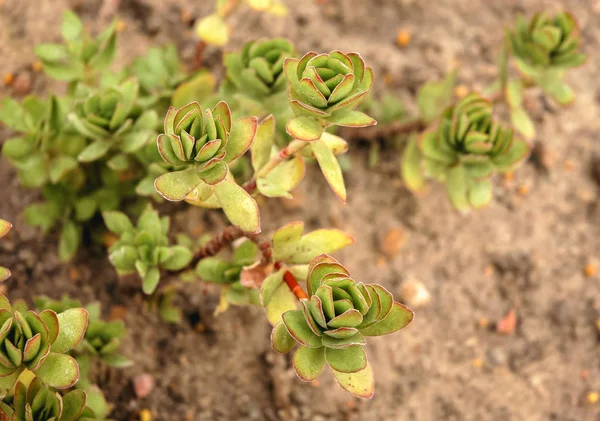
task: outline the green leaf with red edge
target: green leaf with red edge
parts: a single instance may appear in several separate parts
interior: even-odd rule
[[[274,327],[271,334],[271,340],[273,349],[277,352],[282,353],[286,353],[292,350],[292,348],[296,345],[296,341],[289,333],[286,328],[284,324],[280,320]]]
[[[372,398],[374,391],[374,378],[372,369],[369,363],[366,368],[356,373],[345,373],[333,370],[332,371],[337,383],[345,390],[357,397],[368,399]]]
[[[261,286],[261,304],[265,307],[269,305],[274,295],[283,282],[283,270],[278,270],[265,278]]]
[[[282,320],[282,315],[287,312],[296,310],[297,306],[297,302],[296,298],[285,283],[281,282],[274,290],[272,294],[269,302],[265,307],[267,314],[267,318],[273,326]]]
[[[347,348],[340,349],[330,348],[326,348],[325,353],[325,357],[328,364],[333,370],[344,373],[356,373],[366,368],[368,363],[366,354],[362,346],[358,345],[354,345]]]
[[[257,188],[265,197],[282,197],[290,199],[293,197],[290,193],[300,182],[304,177],[306,169],[303,157],[296,156],[280,164],[265,177],[257,179]]]
[[[295,117],[287,123],[286,130],[289,135],[296,139],[308,142],[318,140],[324,131],[323,125],[316,118],[301,116],[303,117]]]
[[[73,390],[63,396],[62,400],[63,406],[63,411],[59,421],[76,421],[82,412],[86,404],[86,393],[82,390]]]
[[[79,369],[77,363],[74,358],[68,355],[52,352],[50,352],[38,369],[34,371],[35,375],[42,381],[52,387],[59,389],[67,389],[73,386],[79,379]]]
[[[531,149],[530,143],[518,138],[515,138],[509,150],[501,155],[493,157],[492,160],[498,171],[503,172],[514,169],[516,165],[527,157]]]
[[[304,228],[304,223],[301,221],[295,221],[287,224],[280,228],[273,234],[272,241],[273,246],[272,247],[273,257],[274,261],[282,261],[287,259],[296,252],[301,239]]]
[[[272,148],[274,144],[276,123],[273,115],[269,115],[264,119],[258,125],[254,142],[251,148],[251,154],[252,166],[255,172],[259,170],[269,161]]]
[[[230,162],[244,154],[251,146],[255,138],[258,126],[258,119],[255,117],[244,117],[246,118],[241,118],[233,122],[231,132],[225,148],[226,152],[224,159],[226,162]]]
[[[414,312],[407,307],[397,302],[394,302],[392,309],[385,318],[369,327],[360,330],[360,333],[366,336],[380,336],[389,334],[397,331],[407,326],[414,318]]]
[[[302,310],[291,310],[282,314],[282,320],[291,336],[299,343],[306,347],[313,348],[317,348],[322,347],[321,338],[318,336],[311,330],[306,321]]]
[[[207,184],[211,186],[215,185],[222,182],[227,176],[229,172],[228,165],[224,161],[218,160],[210,165],[208,169],[204,169],[198,172],[197,173],[197,177]]]
[[[82,308],[73,308],[58,314],[58,318],[59,326],[58,335],[51,348],[51,351],[57,353],[64,353],[76,347],[83,338],[88,324],[88,312]]]
[[[302,345],[295,353],[293,357],[293,363],[296,373],[301,380],[308,381],[313,381],[320,375],[325,365],[325,353],[323,347],[317,348],[309,348]]]
[[[256,233],[260,232],[260,219],[258,205],[251,195],[233,181],[226,180],[214,186],[214,192],[222,207],[227,217],[231,223],[246,232],[252,233]]]
[[[377,121],[363,112],[354,110],[342,110],[333,113],[330,117],[326,118],[327,121],[334,124],[339,126],[350,127],[367,127],[376,125]]]
[[[189,168],[185,170],[167,173],[162,175],[156,179],[154,185],[157,192],[166,199],[170,201],[180,201],[185,199],[188,194],[202,182],[194,168]]]
[[[320,167],[328,183],[339,198],[344,202],[346,201],[346,190],[342,172],[339,164],[333,152],[329,148],[326,143],[321,140],[317,140],[311,144],[312,148]]]
[[[354,238],[340,230],[336,229],[320,229],[311,232],[303,236],[299,242],[297,251],[285,262],[297,264],[308,264],[313,259],[321,254],[329,254],[348,246],[354,243]]]
[[[12,228],[12,224],[10,222],[0,219],[0,238],[4,237],[11,229]]]

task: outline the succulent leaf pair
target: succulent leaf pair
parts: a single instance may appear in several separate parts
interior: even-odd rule
[[[47,385],[43,383],[36,377],[27,387],[22,381],[18,381],[14,390],[14,395],[10,397],[9,402],[4,401],[0,403],[0,419],[10,421],[73,421],[82,420],[86,418],[79,418],[83,415],[87,397],[85,392],[81,390],[73,390],[62,396]]]
[[[306,381],[316,380],[326,364],[330,367],[338,383],[342,388],[359,397],[368,398],[372,397],[374,390],[373,375],[363,347],[366,343],[365,336],[379,336],[389,334],[401,329],[412,321],[414,313],[403,305],[394,301],[391,293],[378,284],[365,284],[355,282],[344,267],[339,262],[327,255],[320,255],[313,260],[309,267],[307,281],[307,290],[309,298],[301,300],[302,310],[289,310],[282,314],[280,322],[275,325],[272,334],[272,341],[274,349],[279,352],[289,352],[297,343],[301,345],[294,355],[293,361],[296,372],[300,378]]]
[[[189,248],[180,245],[170,246],[167,235],[169,227],[169,217],[160,218],[157,212],[148,206],[140,216],[135,228],[126,215],[117,211],[109,211],[103,213],[104,222],[109,230],[119,236],[119,240],[109,248],[109,259],[118,272],[122,274],[137,272],[142,279],[142,288],[145,294],[152,294],[157,288],[160,278],[160,269],[176,271],[186,266],[192,258],[192,254]]]
[[[287,129],[288,134],[296,139],[307,141],[318,140],[326,128],[332,125],[355,127],[361,127],[375,125],[376,121],[362,112],[354,110],[367,95],[372,85],[373,79],[373,72],[371,68],[366,66],[364,61],[360,55],[356,53],[345,54],[339,51],[333,51],[328,54],[318,54],[314,52],[309,52],[300,59],[289,58],[284,61],[284,72],[290,84],[289,96],[292,109],[296,117],[288,122]]]
[[[22,311],[13,307],[5,296],[0,295],[0,387],[5,390],[12,387],[21,373],[26,369],[32,372],[45,383],[57,389],[65,389],[74,385],[79,377],[79,369],[75,360],[66,353],[76,347],[84,336],[88,321],[88,312],[82,308],[74,308],[58,314],[51,310],[45,310],[38,314],[32,311]]]

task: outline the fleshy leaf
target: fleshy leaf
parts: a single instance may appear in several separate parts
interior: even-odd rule
[[[73,386],[79,378],[79,369],[77,363],[74,358],[68,355],[50,352],[40,367],[35,372],[36,376],[46,384],[57,389],[67,389]]]
[[[320,375],[325,365],[325,353],[323,347],[317,348],[309,348],[302,345],[295,353],[293,359],[293,363],[296,373],[301,380],[308,381],[313,381]]]
[[[254,142],[251,147],[252,161],[252,165],[255,172],[259,170],[268,162],[274,142],[275,130],[275,119],[272,114],[263,119],[258,126]]]
[[[342,349],[326,348],[325,357],[328,364],[333,370],[345,373],[355,373],[365,369],[368,363],[366,354],[362,346],[357,345]]]
[[[286,328],[284,324],[280,320],[275,326],[272,331],[271,338],[272,345],[275,351],[282,353],[286,353],[290,351],[297,343],[293,337],[289,333]]]
[[[371,366],[368,363],[366,368],[356,373],[344,373],[333,370],[333,374],[338,384],[344,389],[356,397],[368,399],[372,398],[374,391],[374,378]]]
[[[157,192],[166,199],[172,201],[179,201],[184,200],[189,193],[201,183],[196,171],[193,167],[186,170],[163,174],[155,180],[155,188]]]
[[[232,224],[249,233],[256,233],[260,232],[260,219],[258,206],[255,200],[241,187],[233,181],[226,180],[215,185],[214,188],[215,193],[226,215]]]
[[[329,254],[348,246],[354,243],[354,238],[340,230],[334,229],[319,229],[304,235],[301,239],[296,252],[288,261],[289,263],[300,264],[306,264],[316,257],[321,254]]]
[[[301,239],[304,228],[304,223],[301,221],[296,221],[287,224],[277,230],[273,235],[273,257],[274,261],[285,260],[296,253],[299,244]]]
[[[417,144],[417,135],[412,135],[409,140],[402,156],[401,171],[403,181],[410,190],[414,192],[422,191],[425,186],[425,181],[421,164],[423,158]]]
[[[313,348],[317,348],[322,347],[321,338],[318,336],[311,330],[306,321],[302,310],[290,310],[282,314],[282,320],[291,336],[299,343],[306,347]]]
[[[326,143],[320,140],[316,140],[311,146],[321,169],[328,183],[339,198],[344,202],[346,201],[346,190],[341,169],[337,159]]]
[[[51,351],[57,353],[64,353],[76,347],[79,342],[83,339],[88,323],[88,312],[82,308],[75,308],[73,309],[69,309],[59,314],[58,315],[59,327],[58,336],[56,340],[52,345]]]
[[[407,307],[399,303],[394,302],[392,309],[386,317],[382,320],[369,327],[360,330],[360,333],[366,336],[379,336],[389,334],[397,331],[408,325],[414,319],[414,312]]]
[[[320,122],[314,118],[310,117],[296,117],[288,122],[286,129],[287,133],[294,138],[303,141],[314,141],[320,138],[324,130],[324,128]]]
[[[266,307],[267,314],[267,318],[272,325],[274,325],[282,320],[282,315],[286,312],[295,310],[297,307],[297,301],[293,293],[289,289],[285,283],[281,283],[275,290],[271,296],[271,300]]]
[[[258,125],[258,119],[255,117],[247,117],[245,118],[241,118],[233,122],[230,136],[225,148],[226,152],[225,161],[230,162],[244,154],[251,146],[255,137]]]

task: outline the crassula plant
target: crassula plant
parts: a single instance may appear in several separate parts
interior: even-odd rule
[[[511,171],[528,158],[535,128],[525,106],[526,89],[538,86],[560,104],[570,103],[575,95],[563,79],[566,70],[584,63],[578,27],[570,14],[536,14],[529,23],[520,17],[499,53],[497,78],[482,92],[471,92],[454,99],[455,70],[441,81],[425,83],[417,92],[418,117],[408,121],[401,103],[389,94],[382,101],[368,97],[376,75],[359,53],[335,50],[327,52],[300,52],[284,38],[248,40],[240,50],[224,52],[222,84],[201,59],[205,44],[226,45],[229,35],[226,17],[244,6],[276,14],[286,11],[279,0],[217,0],[214,14],[197,20],[196,31],[200,38],[194,70],[180,61],[174,46],[158,47],[120,67],[113,64],[118,38],[115,24],[93,39],[73,12],[66,12],[61,32],[66,44],[40,45],[36,50],[47,76],[69,82],[65,95],[40,99],[32,95],[21,102],[5,97],[0,108],[0,120],[16,135],[3,144],[2,152],[15,167],[22,186],[41,189],[45,200],[26,209],[26,220],[46,231],[59,230],[59,256],[69,261],[83,242],[103,247],[124,284],[137,285],[168,322],[181,321],[176,296],[190,281],[199,280],[222,286],[217,314],[232,305],[261,305],[272,328],[273,349],[285,353],[297,346],[292,362],[300,379],[315,380],[327,364],[340,386],[357,397],[371,398],[375,377],[364,348],[368,337],[390,334],[410,324],[415,314],[394,299],[385,286],[354,281],[346,267],[329,255],[355,242],[353,238],[339,229],[321,228],[305,233],[303,221],[291,222],[272,232],[263,232],[259,205],[269,198],[291,199],[309,164],[319,168],[334,194],[344,203],[348,195],[339,159],[358,137],[387,138],[406,133],[401,172],[406,186],[421,192],[430,178],[445,183],[452,204],[461,211],[483,207],[492,200],[494,174]],[[13,306],[2,295],[0,299],[0,385],[5,396],[0,408],[9,419],[46,420],[104,419],[109,409],[100,390],[88,378],[95,363],[125,367],[130,362],[117,351],[125,329],[121,322],[103,322],[97,304],[82,309],[78,301],[38,299],[39,314],[20,304]],[[220,233],[196,241],[172,232],[167,212],[188,205],[223,214],[229,225]],[[55,392],[75,386],[85,393]],[[0,220],[0,236],[11,226]],[[0,279],[6,278],[8,270],[0,268]]]
[[[422,87],[418,96],[420,119],[393,127],[392,132],[412,133],[403,155],[401,172],[406,185],[415,192],[422,191],[428,177],[445,182],[452,204],[461,211],[486,206],[493,198],[491,176],[496,172],[512,171],[528,157],[531,149],[530,140],[535,137],[535,126],[524,106],[526,89],[538,86],[559,104],[568,104],[574,100],[574,91],[563,81],[565,70],[584,64],[586,57],[580,50],[581,38],[576,22],[570,14],[562,12],[553,17],[543,12],[534,15],[528,24],[524,16],[518,16],[515,30],[509,30],[498,61],[498,78],[486,90],[485,94],[471,93],[453,102],[452,97],[456,72],[450,73],[446,79],[440,82],[429,82]],[[495,114],[494,107],[507,109],[511,122],[502,122]],[[511,71],[511,58],[515,61],[517,73]]]
[[[401,329],[412,321],[414,313],[405,306],[394,301],[391,293],[380,285],[358,283],[351,278],[347,270],[337,261],[331,257],[323,254],[312,260],[309,267],[306,284],[307,297],[300,300],[302,310],[289,310],[283,313],[280,321],[274,327],[271,338],[275,350],[284,353],[288,352],[298,344],[299,348],[294,352],[293,365],[299,377],[306,381],[313,381],[319,376],[325,365],[330,367],[338,384],[346,390],[359,397],[370,398],[374,392],[374,384],[373,373],[363,348],[366,343],[365,337],[386,335]]]

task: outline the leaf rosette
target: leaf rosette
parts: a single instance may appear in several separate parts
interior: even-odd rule
[[[546,13],[541,12],[534,15],[528,24],[524,16],[519,16],[517,21],[516,30],[509,34],[510,43],[519,65],[526,73],[530,73],[536,69],[559,68],[564,69],[581,65],[585,62],[586,56],[580,52],[581,37],[577,23],[571,14],[564,12],[552,17]]]
[[[528,155],[530,147],[527,142],[516,137],[512,129],[504,127],[493,119],[491,102],[472,92],[443,113],[436,128],[425,131],[418,140],[417,144],[424,159],[423,163],[425,175],[446,182],[449,196],[454,206],[459,209],[480,208],[488,204],[492,197],[492,185],[490,179],[494,172],[505,172],[511,170]]]
[[[5,390],[10,389],[14,384],[21,373],[26,369],[32,372],[45,383],[57,389],[65,389],[74,385],[79,377],[79,369],[75,360],[65,353],[76,347],[83,338],[88,324],[88,312],[82,308],[73,308],[59,314],[51,310],[45,310],[38,314],[30,310],[13,307],[5,296],[0,295],[0,387]]]
[[[373,79],[373,72],[371,68],[366,66],[364,61],[358,53],[351,53],[345,54],[339,51],[333,51],[328,54],[318,54],[314,52],[309,52],[300,59],[289,58],[285,60],[284,71],[290,86],[289,96],[292,109],[296,117],[288,122],[287,129],[288,134],[296,139],[307,141],[313,141],[319,139],[326,128],[332,125],[355,127],[362,127],[375,125],[376,121],[362,112],[354,110],[366,97],[372,85]]]
[[[19,381],[16,385],[10,404],[5,401],[0,402],[0,419],[4,419],[14,421],[77,421],[84,410],[87,398],[86,393],[82,390],[72,390],[63,396],[55,391],[47,385],[43,384],[38,378],[34,378],[27,387],[23,382]]]
[[[285,59],[289,57],[295,57],[296,53],[293,44],[285,39],[266,39],[268,40],[251,41],[245,44],[240,52],[226,54],[224,59],[227,70],[227,83],[232,85],[227,89],[246,93],[253,97],[261,98],[285,91],[287,83],[283,68]]]
[[[165,118],[164,133],[157,138],[158,148],[163,160],[178,170],[164,174],[155,180],[155,189],[168,200],[177,201],[185,199],[188,194],[201,184],[215,185],[225,181],[229,172],[228,163],[244,154],[250,147],[254,139],[259,119],[252,116],[232,121],[231,112],[227,103],[222,101],[212,109],[203,110],[196,101],[178,109],[171,106]]]
[[[412,321],[414,313],[403,305],[394,301],[391,293],[378,284],[365,284],[354,281],[344,267],[332,257],[323,254],[312,260],[309,266],[307,280],[307,290],[309,298],[301,300],[302,309],[285,311],[282,315],[280,322],[275,325],[272,334],[273,348],[279,352],[289,352],[297,343],[301,345],[294,354],[293,362],[296,372],[302,380],[311,381],[318,377],[325,365],[329,366],[341,387],[358,397],[369,398],[373,396],[373,375],[363,347],[366,343],[365,337],[386,335],[400,330]]]

